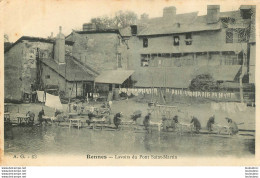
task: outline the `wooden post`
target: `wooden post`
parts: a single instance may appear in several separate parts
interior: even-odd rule
[[[244,102],[243,97],[243,86],[242,82],[244,71],[243,71],[244,57],[244,51],[242,51],[243,55],[241,67],[241,73],[239,78],[240,88],[240,100],[242,104]],[[239,52],[237,55],[237,60],[238,58]]]
[[[207,52],[207,65],[209,65],[209,52]]]
[[[82,81],[81,94],[82,97],[86,97],[84,95],[84,93],[83,80]],[[85,101],[85,98],[84,99]]]
[[[198,65],[196,64],[198,64],[196,53],[197,52],[193,53],[193,58],[194,64]]]
[[[77,89],[78,91],[77,86],[77,81],[76,84],[76,99],[77,97]]]

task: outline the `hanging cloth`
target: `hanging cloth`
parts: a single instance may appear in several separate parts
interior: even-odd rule
[[[55,108],[61,110],[63,109],[62,104],[61,104],[59,96],[57,96],[46,93],[46,100],[45,105],[49,107]]]
[[[43,102],[45,102],[45,98],[44,91],[37,91],[37,95],[38,101]]]

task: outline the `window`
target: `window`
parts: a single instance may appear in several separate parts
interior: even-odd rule
[[[146,48],[148,47],[148,40],[149,39],[145,38],[143,40],[143,47]]]
[[[45,79],[50,79],[50,75],[45,75]]]
[[[133,36],[136,36],[137,32],[137,25],[131,25],[131,32]]]
[[[149,65],[149,63],[150,59],[148,58],[141,58],[141,67],[148,67]]]
[[[244,28],[240,28],[236,29],[238,36],[238,41],[239,43],[243,42],[247,42],[247,39],[249,35],[247,32],[248,31]]]
[[[186,45],[191,45],[192,43],[192,34],[191,33],[187,33],[186,36],[186,41],[185,39]]]
[[[229,28],[227,29],[226,30],[226,43],[233,43],[233,29]]]
[[[118,68],[122,68],[122,60],[121,53],[118,53],[117,56],[117,66]]]
[[[228,28],[226,31],[226,43],[244,43],[248,41],[250,31],[245,28],[233,28],[235,29]]]
[[[179,46],[179,42],[180,40],[179,36],[174,36],[173,39],[174,37],[174,41],[173,45],[175,46]]]

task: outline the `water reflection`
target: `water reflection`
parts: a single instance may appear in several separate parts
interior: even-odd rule
[[[172,154],[180,156],[235,156],[239,157],[254,156],[255,152],[255,139],[241,139],[241,137],[236,137],[226,138],[209,135],[192,135],[188,134],[180,135],[172,132],[166,133],[163,132],[159,133],[134,132],[133,130],[121,130],[117,131],[111,130],[95,130],[84,128],[79,130],[74,128],[70,129],[52,125],[54,126],[36,127],[13,127],[13,138],[5,138],[5,153],[10,154],[15,153],[48,154],[52,153],[57,154],[89,154],[94,153],[103,154],[139,154],[144,153],[148,154],[152,153],[163,154]]]

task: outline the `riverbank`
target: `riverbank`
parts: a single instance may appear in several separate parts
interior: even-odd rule
[[[227,125],[225,117],[229,117],[238,124],[239,129],[244,130],[255,130],[255,107],[247,107],[245,111],[241,112],[230,113],[221,111],[216,111],[211,109],[211,103],[172,103],[171,105],[176,107],[176,108],[171,115],[179,115],[179,120],[186,123],[190,122],[190,116],[194,116],[198,118],[201,123],[202,128],[206,128],[207,122],[210,116],[215,115],[215,122],[220,125]],[[124,118],[126,120],[130,120],[130,116],[137,110],[142,111],[142,117],[144,117],[148,112],[148,104],[143,102],[137,102],[135,97],[130,99],[114,101],[112,102],[111,111],[111,119],[115,114],[119,112],[123,112]],[[15,120],[16,113],[25,114],[29,111],[35,112],[36,120],[40,110],[43,108],[46,116],[53,117],[54,115],[55,109],[45,106],[40,103],[31,103],[27,104],[10,104],[9,109],[11,120]],[[162,118],[159,114],[154,114],[152,113],[151,122],[160,122]],[[102,103],[93,103],[95,102],[87,104],[87,103],[82,104],[85,106],[91,106],[100,107]],[[68,113],[68,104],[63,104],[64,115]],[[151,109],[149,112],[153,112]]]

